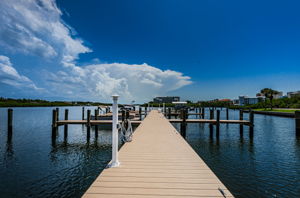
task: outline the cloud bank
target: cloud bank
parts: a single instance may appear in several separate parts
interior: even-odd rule
[[[61,18],[62,12],[57,8],[55,0],[0,0],[0,45],[11,52],[18,52],[26,54],[35,55],[47,58],[51,58],[55,57],[60,59],[64,65],[68,65],[78,58],[79,53],[86,53],[91,51],[88,47],[84,46],[82,40],[78,38],[73,38],[71,34],[71,28],[64,23]]]
[[[17,71],[12,65],[9,58],[5,56],[0,55],[0,82],[5,84],[10,85],[14,87],[21,88],[25,87],[30,88],[36,90],[40,90],[36,86],[30,79],[25,76],[19,74]]]
[[[52,82],[52,87],[56,90],[64,91],[64,93],[68,93],[71,98],[75,95],[79,98],[83,99],[87,97],[87,96],[93,100],[109,98],[113,94],[117,93],[128,101],[134,100],[138,99],[144,101],[157,95],[166,93],[166,92],[178,89],[191,83],[190,77],[182,75],[182,73],[169,70],[164,71],[152,66],[146,64],[138,65],[131,65],[119,63],[114,63],[110,64],[98,64],[81,67],[74,66],[71,71],[69,68],[67,71],[61,71],[56,74],[51,73],[48,80]]]
[[[46,61],[52,61],[54,66],[59,67],[57,73],[45,71],[46,77],[44,78],[47,82],[42,83],[50,87],[45,87],[52,96],[60,96],[62,92],[70,99],[91,100],[107,99],[113,94],[118,93],[126,101],[134,100],[139,101],[145,101],[157,95],[164,95],[169,91],[175,90],[185,86],[191,83],[190,77],[182,75],[182,73],[170,70],[163,70],[147,64],[135,64],[131,65],[123,63],[97,64],[93,64],[82,66],[77,65],[79,54],[91,52],[90,48],[84,45],[83,40],[76,35],[74,30],[70,27],[61,19],[62,13],[56,4],[55,0],[0,0],[0,46],[6,53],[27,55],[33,57],[43,58]],[[1,62],[1,82],[14,86],[19,86],[36,88],[35,84],[28,78],[19,74],[12,66],[8,57],[2,56],[0,60]],[[37,84],[42,82],[34,82]]]

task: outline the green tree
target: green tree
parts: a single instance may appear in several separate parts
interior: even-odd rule
[[[279,93],[279,92],[270,88],[265,88],[261,90],[260,93],[264,95],[266,99],[267,97],[270,101],[271,111],[272,109],[272,103],[274,96],[275,95]],[[267,101],[265,99],[265,108],[266,110],[266,105]]]

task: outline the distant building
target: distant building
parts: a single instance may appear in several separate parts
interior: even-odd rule
[[[176,96],[168,96],[164,97],[157,97],[153,99],[153,102],[156,103],[169,103],[176,102],[180,101],[180,97]]]
[[[274,100],[275,99],[278,99],[283,97],[283,92],[279,92],[278,94],[273,95]]]
[[[294,92],[287,92],[287,97],[289,98],[296,97],[300,97],[300,91],[296,91]]]
[[[233,105],[239,105],[239,99],[233,99]]]
[[[253,97],[243,96],[239,96],[239,105],[242,106],[246,105],[257,104],[259,102],[263,101],[263,97]]]

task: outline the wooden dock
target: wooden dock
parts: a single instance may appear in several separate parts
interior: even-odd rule
[[[88,121],[86,120],[60,120],[55,123],[59,126],[61,125],[72,124],[88,124]],[[112,124],[112,120],[91,120],[89,121],[90,125],[95,125],[108,124]],[[143,121],[135,120],[130,120],[131,124],[134,125],[138,125]],[[121,123],[121,121],[118,122]]]
[[[148,115],[135,131],[133,137],[133,141],[124,144],[119,152],[120,167],[105,169],[98,177],[82,197],[89,198],[96,198],[100,197],[111,198],[135,198],[139,197],[152,198],[162,197],[166,198],[175,197],[233,197],[232,195],[212,171],[182,137],[165,117],[157,111],[151,111]]]
[[[60,120],[56,122],[58,126],[68,124],[86,124],[89,122],[86,120]],[[220,120],[220,124],[236,124],[251,125],[251,122],[250,122],[246,120]],[[188,123],[205,123],[216,124],[217,122],[217,120],[204,119],[186,119],[185,122]],[[90,124],[92,125],[111,124],[112,124],[112,120],[90,120]],[[169,122],[174,123],[181,123],[183,122],[182,119],[169,119]],[[136,120],[130,120],[131,124],[135,125],[139,125],[142,121]],[[119,122],[121,122],[120,120]]]
[[[249,126],[253,124],[250,121],[246,120],[220,120],[219,123],[222,124],[238,124],[247,125]],[[188,123],[204,123],[217,124],[217,120],[213,119],[186,119],[185,122]],[[169,122],[174,123],[181,123],[183,122],[182,119],[169,119]]]

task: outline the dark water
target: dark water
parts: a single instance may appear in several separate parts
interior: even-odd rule
[[[52,108],[14,108],[14,131],[11,143],[7,142],[6,119],[7,109],[0,107],[0,197],[80,197],[103,169],[111,157],[111,132],[106,130],[99,131],[99,136],[96,140],[92,130],[89,142],[87,139],[85,127],[80,125],[69,126],[69,134],[66,141],[63,136],[63,127],[61,127],[56,144],[51,143],[51,130]],[[191,145],[236,197],[300,197],[300,140],[295,137],[294,127],[294,120],[289,118],[274,117],[261,115],[255,115],[254,140],[249,139],[248,132],[248,127],[244,126],[244,134],[241,138],[238,125],[221,125],[220,130],[220,137],[218,141],[215,137],[211,139],[209,135],[208,125],[194,124],[188,124],[187,140]],[[81,107],[69,107],[69,119],[81,119]],[[238,119],[238,111],[230,111],[230,119]],[[60,114],[62,118],[64,108],[60,108]],[[222,112],[221,117],[226,113]]]
[[[111,131],[99,131],[99,136],[97,141],[92,131],[89,143],[87,144],[86,127],[81,125],[70,125],[69,130],[68,139],[64,141],[63,134],[63,127],[60,127],[59,135],[55,145],[52,144],[51,137],[51,130],[52,108],[14,108],[14,130],[11,144],[7,143],[6,120],[7,109],[0,109],[0,197],[80,197],[103,169],[111,157]],[[68,107],[69,111],[69,119],[81,119],[81,107]],[[63,116],[63,108],[60,108],[60,115]],[[94,109],[92,106],[88,108]]]
[[[243,136],[240,136],[239,125],[220,125],[220,135],[219,140],[214,136],[210,138],[208,125],[198,124],[189,124],[188,126],[186,139],[188,142],[236,197],[300,197],[300,139],[295,137],[295,123],[294,119],[288,118],[269,116],[255,114],[255,118],[254,139],[249,138],[249,131],[247,126],[244,126],[244,131]],[[230,119],[239,119],[239,115],[238,111],[230,111]],[[221,113],[221,118],[225,119],[226,113],[224,109]],[[248,119],[249,114],[244,113],[244,119]],[[210,113],[206,112],[207,117]]]

